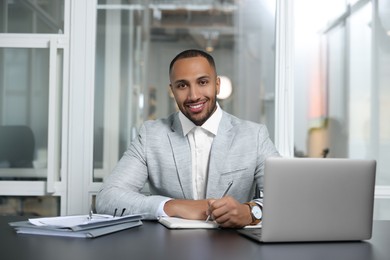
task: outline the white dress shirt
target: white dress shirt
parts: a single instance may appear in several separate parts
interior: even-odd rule
[[[192,168],[192,177],[193,197],[195,200],[200,199],[205,199],[209,164],[210,152],[213,140],[217,133],[219,124],[222,117],[222,109],[217,105],[217,109],[207,121],[201,126],[197,126],[180,112],[179,115],[183,130],[183,135],[187,136],[191,148]]]
[[[184,136],[187,136],[191,148],[192,168],[192,178],[193,198],[196,200],[206,198],[206,193],[208,173],[210,154],[212,143],[218,131],[219,124],[222,117],[222,110],[217,102],[217,109],[205,123],[201,126],[197,126],[181,112],[179,112],[179,117],[182,127]],[[157,213],[157,217],[163,216],[167,216],[163,209],[165,204],[169,199],[161,203]]]

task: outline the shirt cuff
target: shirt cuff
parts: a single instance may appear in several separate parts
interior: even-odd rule
[[[167,201],[168,203],[168,201],[173,199],[169,198],[168,198],[161,202],[157,210],[156,214],[156,218],[163,217],[167,217],[169,216],[165,213],[164,208],[164,207]]]
[[[255,202],[262,210],[263,206],[263,200],[261,199],[254,199],[253,202]]]

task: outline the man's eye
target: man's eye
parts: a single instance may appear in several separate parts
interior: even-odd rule
[[[199,80],[199,84],[202,86],[207,85],[208,81],[206,80],[201,80],[200,82]]]
[[[175,87],[180,88],[185,88],[186,86],[186,84],[182,83],[179,84]]]

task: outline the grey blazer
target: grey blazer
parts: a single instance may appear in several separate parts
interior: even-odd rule
[[[139,131],[138,137],[133,141],[110,175],[105,178],[103,185],[97,196],[96,207],[98,213],[112,214],[117,207],[119,212],[126,207],[126,214],[145,214],[147,219],[154,219],[161,202],[167,198],[186,199],[193,199],[192,190],[191,155],[190,147],[187,137],[183,133],[178,113],[174,113],[165,119],[144,122]],[[206,195],[207,198],[219,198],[230,181],[234,182],[228,194],[240,202],[246,202],[253,199],[256,185],[261,188],[265,158],[269,156],[280,156],[269,137],[266,126],[239,119],[227,113],[223,112],[217,135],[214,139],[211,149]],[[146,196],[140,192],[148,180],[152,195]]]

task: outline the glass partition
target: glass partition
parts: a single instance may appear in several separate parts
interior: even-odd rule
[[[319,30],[299,36],[300,41],[307,42],[313,39],[305,49],[297,49],[300,55],[296,57],[298,69],[306,60],[304,55],[313,61],[313,66],[305,70],[296,70],[296,91],[302,91],[301,95],[296,95],[295,128],[295,138],[297,146],[296,156],[345,158],[366,159],[373,159],[377,160],[376,177],[376,200],[374,218],[379,219],[389,219],[388,203],[390,196],[390,176],[389,172],[390,164],[388,159],[390,151],[390,127],[389,120],[390,78],[388,72],[390,68],[390,0],[366,1],[352,1],[344,13],[337,16],[331,14],[322,21],[322,26]],[[325,13],[323,8],[311,8],[313,16],[311,22],[315,23],[323,18]],[[325,5],[332,6],[333,1],[318,1],[318,6]],[[304,16],[304,9],[297,9],[296,17]],[[302,27],[295,27],[300,33],[304,27],[302,23]],[[313,2],[301,0],[296,3]],[[320,116],[312,117],[317,111]],[[306,119],[298,121],[305,114]]]
[[[348,58],[349,76],[348,80],[349,84],[349,94],[347,100],[349,117],[348,130],[348,156],[351,158],[375,158],[372,148],[374,144],[371,138],[373,126],[372,124],[373,120],[377,115],[373,114],[371,109],[372,105],[373,91],[375,87],[372,83],[372,64],[373,59],[372,52],[372,29],[370,25],[372,22],[372,5],[370,3],[350,16],[349,21],[350,25],[349,40],[349,49]]]
[[[389,158],[390,150],[390,122],[389,118],[390,104],[390,49],[390,0],[379,0],[375,11],[377,16],[375,23],[375,42],[376,46],[374,54],[374,65],[373,80],[376,86],[372,92],[372,114],[377,115],[372,121],[373,127],[371,134],[371,138],[375,141],[372,149],[378,159],[378,168],[379,172],[377,182],[380,185],[390,185],[390,162]]]
[[[67,127],[68,76],[69,32],[65,32],[69,26],[70,0],[1,0],[0,5],[0,158],[0,215],[54,216],[66,211],[67,188],[66,183],[66,169],[62,172],[61,164],[67,153],[60,151],[67,146],[67,129],[62,127]]]
[[[135,135],[141,123],[145,120],[166,117],[177,109],[169,88],[168,67],[172,58],[182,50],[193,48],[202,49],[211,53],[215,59],[218,75],[227,77],[232,85],[231,95],[218,101],[223,109],[241,118],[266,124],[273,140],[274,130],[275,26],[275,1],[214,1],[208,0],[188,1],[140,1],[98,0],[97,16],[95,94],[94,167],[94,180],[98,181],[111,171]]]
[[[328,92],[327,127],[328,130],[329,142],[323,149],[328,149],[327,157],[333,157],[344,158],[348,157],[348,104],[346,101],[348,96],[347,79],[347,71],[345,58],[346,52],[346,29],[344,25],[339,25],[328,33],[327,58],[328,63],[327,68],[328,84],[327,88]]]
[[[28,0],[15,1],[3,0],[0,3],[0,33],[62,33],[64,30],[64,0],[52,0],[48,1]]]
[[[0,180],[44,180],[47,176],[48,159],[49,97],[50,93],[49,84],[50,49],[42,48],[35,49],[25,48],[0,48],[0,90],[1,94],[0,103]],[[58,84],[52,87],[57,89],[60,94],[62,87],[61,82],[62,61],[63,51],[57,50],[58,71],[54,72],[58,74]],[[56,153],[60,154],[61,147],[60,140],[55,140],[55,145]],[[59,126],[58,128],[61,132],[61,114],[55,115]],[[57,97],[58,107],[61,106],[61,94]],[[60,132],[57,136],[61,136]],[[56,168],[60,167],[58,164]]]

